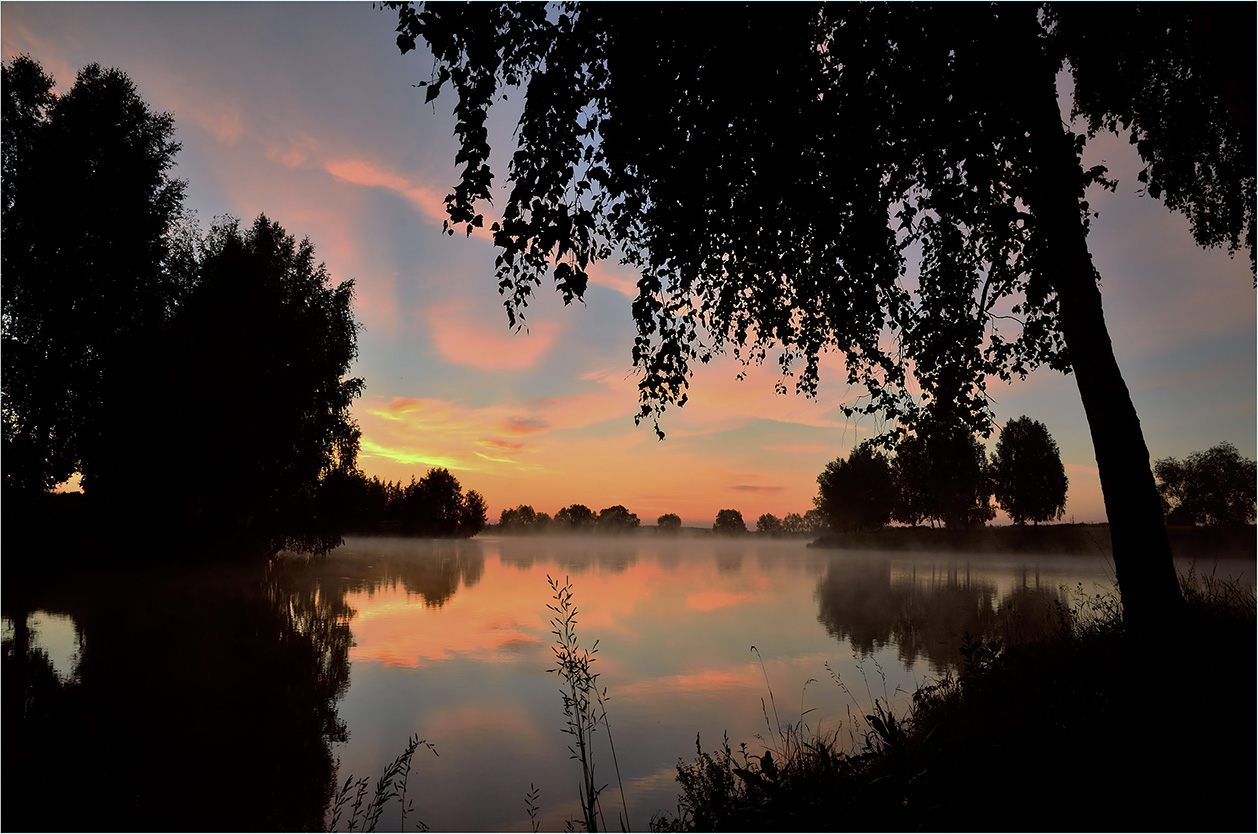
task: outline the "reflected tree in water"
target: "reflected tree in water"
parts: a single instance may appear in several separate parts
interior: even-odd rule
[[[963,634],[999,637],[1009,642],[1022,642],[1040,636],[1058,624],[1057,590],[1023,585],[1002,597],[992,583],[970,578],[968,571],[951,564],[912,565],[909,576],[895,577],[892,560],[884,557],[862,558],[832,558],[817,586],[818,619],[832,636],[849,642],[855,651],[865,656],[895,644],[898,658],[907,667],[923,657],[937,675],[960,665]]]
[[[4,645],[4,758],[20,767],[5,767],[4,829],[204,830],[321,830],[336,774],[330,744],[347,740],[336,706],[348,684],[349,616],[342,594],[329,594],[293,573],[258,568],[233,572],[85,577],[37,604],[72,615],[83,643],[72,680],[52,680],[46,658],[18,629]],[[18,613],[23,606],[6,602],[6,608]],[[15,624],[25,620],[24,612],[13,614]]]
[[[322,588],[335,594],[366,593],[369,597],[382,588],[394,589],[401,587],[406,594],[420,597],[426,607],[441,608],[462,588],[472,588],[478,584],[484,574],[484,555],[479,542],[460,540],[366,539],[352,540],[338,552],[335,561],[314,560],[307,569],[317,575]]]

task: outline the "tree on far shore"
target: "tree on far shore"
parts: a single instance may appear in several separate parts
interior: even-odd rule
[[[1245,524],[1255,519],[1256,466],[1253,460],[1242,458],[1233,443],[1223,442],[1203,452],[1194,452],[1182,461],[1172,457],[1159,459],[1154,466],[1169,524],[1217,526]]]
[[[597,533],[607,535],[619,535],[633,532],[638,529],[640,522],[636,514],[632,513],[622,505],[615,505],[600,510],[595,528]]]
[[[978,439],[963,426],[942,421],[921,421],[917,433],[906,435],[897,443],[892,468],[896,494],[891,516],[897,521],[912,526],[928,521],[952,529],[961,529],[983,525],[995,517],[995,510],[990,504],[991,486],[984,448]]]
[[[739,535],[747,532],[744,520],[740,511],[733,509],[723,509],[718,512],[712,528],[713,532],[722,535]]]
[[[598,519],[594,512],[586,505],[574,503],[559,510],[554,516],[553,525],[557,531],[566,532],[588,532],[593,529]]]
[[[666,513],[658,517],[657,522],[658,531],[662,534],[669,535],[676,535],[680,532],[681,524],[681,519],[677,514],[671,513]]]
[[[990,461],[990,477],[995,500],[1016,525],[1060,519],[1064,515],[1068,480],[1057,445],[1044,424],[1024,416],[1009,421],[1001,432]]]
[[[757,519],[756,528],[758,532],[775,537],[781,535],[783,531],[783,522],[771,513],[764,513]]]
[[[841,531],[872,530],[883,528],[890,520],[896,496],[891,466],[881,452],[871,443],[867,441],[852,449],[847,460],[838,459],[829,463],[817,478],[818,494],[814,499],[816,506],[829,521],[832,528]]]

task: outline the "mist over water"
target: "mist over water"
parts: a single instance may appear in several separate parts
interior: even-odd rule
[[[270,568],[140,573],[4,603],[6,693],[23,681],[48,719],[11,721],[13,702],[6,703],[5,756],[53,761],[62,741],[83,751],[84,761],[130,774],[135,796],[89,778],[81,790],[122,819],[133,813],[176,821],[181,808],[206,805],[221,827],[309,827],[323,815],[328,787],[353,776],[375,779],[414,733],[434,744],[440,756],[419,749],[407,789],[417,818],[437,830],[529,830],[524,795],[536,785],[543,831],[578,818],[579,764],[570,758],[555,662],[549,576],[572,581],[581,646],[598,648],[592,668],[607,693],[608,716],[632,826],[644,830],[657,810],[676,811],[676,762],[694,758],[696,733],[704,750],[745,742],[758,752],[762,738],[800,719],[859,744],[866,727],[860,716],[876,698],[904,707],[915,689],[958,664],[962,634],[995,633],[1015,642],[1053,625],[1056,611],[1114,591],[1112,565],[1102,556],[1029,556],[812,550],[799,540],[638,535],[616,538],[351,539],[324,560],[284,559]],[[614,826],[620,802],[606,730],[599,726],[593,752],[607,820]],[[1253,559],[1196,564],[1195,571],[1253,584]],[[161,762],[186,758],[199,764],[172,795]],[[380,819],[381,830],[401,825],[396,803]]]

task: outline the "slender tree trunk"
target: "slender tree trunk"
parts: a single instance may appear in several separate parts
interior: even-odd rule
[[[1059,305],[1059,319],[1092,437],[1111,535],[1114,561],[1126,622],[1133,631],[1145,633],[1170,624],[1182,609],[1183,599],[1171,555],[1161,503],[1156,487],[1140,422],[1116,361],[1104,317],[1097,273],[1088,250],[1080,203],[1084,191],[1081,165],[1068,130],[1062,124],[1053,73],[1037,73],[1039,87],[1032,92],[1028,108],[1035,163],[1029,174],[1032,184],[1028,197],[1039,239],[1036,266],[1056,292]]]

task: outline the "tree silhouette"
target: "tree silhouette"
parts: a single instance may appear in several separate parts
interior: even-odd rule
[[[802,518],[803,523],[802,527],[802,531],[810,535],[822,535],[830,530],[828,521],[819,509],[813,508],[805,512]]]
[[[713,527],[713,532],[725,535],[739,535],[747,532],[744,520],[740,511],[732,509],[723,509],[718,511]]]
[[[3,230],[0,335],[4,486],[28,492],[42,492],[81,471],[84,489],[90,489],[102,454],[120,444],[118,413],[126,411],[133,376],[149,365],[153,341],[182,295],[189,265],[173,242],[181,209],[185,183],[168,176],[177,150],[172,116],[151,111],[125,73],[93,64],[81,69],[69,91],[55,96],[53,79],[25,54],[3,67]]]
[[[640,522],[636,514],[629,512],[623,505],[615,505],[610,507],[600,510],[595,530],[601,534],[619,535],[634,532],[639,526]]]
[[[993,493],[998,504],[1016,524],[1022,525],[1029,521],[1036,523],[1061,518],[1064,513],[1068,482],[1057,445],[1044,424],[1024,416],[1009,421],[1001,433],[992,456],[990,469]]]
[[[416,526],[424,535],[440,537],[452,536],[458,532],[464,503],[461,486],[458,480],[446,468],[432,468],[418,483],[418,506],[415,520]]]
[[[781,520],[771,513],[764,513],[757,520],[756,527],[757,531],[775,537],[779,535],[783,532],[783,525]]]
[[[500,533],[517,534],[534,532],[537,524],[537,513],[531,505],[519,505],[515,508],[506,508],[501,511],[498,525]]]
[[[556,514],[553,521],[557,529],[574,532],[587,532],[592,530],[597,520],[596,516],[590,508],[582,504],[573,504],[559,510]]]
[[[466,537],[474,536],[483,530],[487,523],[488,513],[487,504],[483,496],[475,490],[469,490],[464,497],[460,513],[459,528],[460,534]]]
[[[657,526],[660,533],[668,535],[676,535],[680,532],[681,524],[681,519],[677,514],[671,513],[667,513],[660,516],[657,520]]]
[[[895,486],[890,465],[884,456],[868,441],[854,448],[846,461],[840,458],[830,462],[817,479],[820,494],[814,499],[816,506],[829,521],[832,528],[842,531],[878,529],[886,525],[890,519],[896,498]]]
[[[164,464],[124,445],[108,462],[101,477],[118,501],[143,496],[156,505],[159,516],[180,516],[182,530],[201,539],[250,541],[320,550],[334,545],[340,538],[310,524],[321,477],[340,468],[354,468],[360,433],[348,410],[363,388],[363,379],[346,377],[356,353],[357,324],[352,316],[352,280],[334,286],[308,238],[299,244],[278,225],[261,215],[245,230],[232,218],[212,228],[202,246],[195,282],[172,320],[162,356],[155,363],[160,371],[148,392],[135,394],[175,418],[151,429],[157,433],[156,455],[178,447],[182,466],[191,476],[175,495],[155,494],[145,481]]]
[[[896,495],[891,516],[902,523],[916,525],[927,520],[952,528],[979,527],[996,516],[989,502],[992,492],[984,448],[977,438],[963,426],[922,422],[917,433],[902,438],[897,445],[892,467]]]
[[[1234,445],[1229,442],[1223,442],[1203,452],[1195,452],[1182,461],[1172,457],[1160,459],[1155,463],[1155,472],[1160,482],[1159,487],[1170,523],[1217,526],[1245,524],[1255,519],[1256,466],[1253,460],[1242,458]]]
[[[436,59],[427,101],[452,82],[462,175],[446,202],[450,233],[485,225],[478,207],[492,198],[487,114],[503,87],[527,87],[508,176],[513,189],[493,230],[499,286],[513,327],[548,272],[566,303],[584,297],[590,264],[618,252],[641,273],[634,309],[642,418],[656,421],[668,403],[685,404],[692,364],[727,348],[744,363],[776,358],[801,392],[815,394],[823,350],[843,350],[850,382],[864,384],[870,397],[847,408],[913,424],[917,411],[944,397],[973,431],[991,431],[985,379],[1023,377],[1039,364],[1074,373],[1093,437],[1126,617],[1134,626],[1156,623],[1182,606],[1146,445],[1109,338],[1088,243],[1088,184],[1112,186],[1102,166],[1084,170],[1080,156],[1088,138],[1104,128],[1129,132],[1146,162],[1148,189],[1188,215],[1199,243],[1254,246],[1254,73],[1222,44],[1233,30],[1254,31],[1254,7],[1141,6],[1124,13],[1116,26],[1097,27],[1092,9],[1075,5],[811,5],[726,7],[702,14],[685,5],[565,5],[553,14],[543,5],[448,6],[389,3],[398,14],[397,45],[404,54],[425,39]],[[1089,130],[1078,136],[1062,123],[1055,78],[1068,65]],[[747,55],[772,55],[768,65],[747,72]],[[920,404],[904,385],[912,373],[921,391]]]

